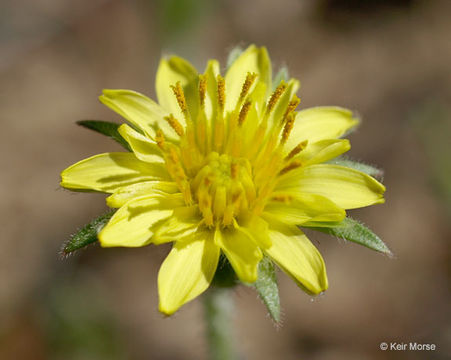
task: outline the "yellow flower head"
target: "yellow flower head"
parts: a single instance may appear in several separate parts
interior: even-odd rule
[[[119,209],[98,235],[103,247],[120,246],[136,247],[173,241],[173,248],[161,266],[158,279],[161,312],[171,314],[207,289],[215,273],[221,252],[225,255],[241,281],[251,283],[257,281],[257,266],[265,254],[310,294],[318,294],[328,288],[326,272],[322,256],[297,226],[308,222],[335,223],[344,219],[346,210],[383,202],[384,186],[370,176],[351,168],[324,163],[349,150],[349,140],[338,139],[358,123],[350,111],[336,107],[319,107],[296,111],[300,101],[296,94],[300,83],[294,79],[272,85],[271,64],[266,49],[250,46],[232,64],[223,77],[216,60],[209,61],[204,73],[200,75],[186,60],[176,57],[161,60],[156,79],[157,103],[141,94],[127,90],[104,90],[99,100],[129,121],[130,125],[122,124],[118,130],[133,152],[100,154],[76,163],[62,172],[62,187],[74,190],[91,190],[110,193],[106,204]]]

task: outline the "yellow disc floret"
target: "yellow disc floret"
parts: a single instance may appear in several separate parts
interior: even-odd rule
[[[255,198],[255,191],[248,161],[243,158],[235,159],[226,154],[220,154],[216,152],[211,152],[207,158],[206,165],[203,166],[191,183],[191,190],[194,195],[194,199],[197,201],[205,223],[208,226],[218,225],[225,226],[231,225],[234,218],[239,215],[242,210],[247,210]]]
[[[163,154],[168,172],[177,184],[187,205],[197,204],[204,225],[208,227],[228,227],[243,214],[252,213],[260,215],[270,197],[279,176],[299,166],[298,161],[291,159],[305,147],[304,143],[297,146],[287,157],[282,149],[290,134],[294,120],[293,112],[300,101],[295,95],[291,100],[287,99],[281,107],[276,111],[283,95],[287,89],[287,84],[282,81],[268,98],[266,104],[256,104],[253,97],[254,84],[259,80],[256,74],[249,72],[243,80],[241,92],[233,107],[233,111],[225,111],[226,103],[226,84],[224,78],[218,74],[215,78],[216,90],[213,97],[217,111],[212,115],[207,115],[205,107],[208,74],[200,75],[198,80],[199,112],[195,119],[190,116],[191,112],[186,100],[183,88],[179,82],[170,86],[187,125],[183,128],[180,121],[171,114],[164,118],[181,139],[179,143],[165,143],[163,135],[159,132],[157,142]],[[258,112],[257,106],[262,107]]]

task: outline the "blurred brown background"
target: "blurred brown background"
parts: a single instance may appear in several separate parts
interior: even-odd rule
[[[2,125],[0,206],[1,222],[0,281],[0,359],[206,359],[201,301],[196,300],[167,320],[157,312],[157,270],[169,248],[151,246],[140,249],[101,249],[95,245],[64,261],[57,255],[62,244],[78,228],[105,210],[104,195],[74,194],[58,188],[59,172],[72,163],[96,153],[119,150],[114,142],[76,126],[74,122],[81,119],[121,120],[96,100],[103,88],[129,88],[154,96],[154,75],[161,54],[174,53],[189,59],[201,70],[208,58],[219,58],[224,65],[228,51],[236,45],[256,44],[268,46],[275,70],[286,63],[292,76],[301,79],[302,106],[339,105],[358,110],[365,122],[352,137],[351,157],[384,167],[387,189],[387,204],[351,212],[381,236],[397,256],[392,260],[360,246],[311,233],[328,266],[331,290],[313,301],[280,272],[279,276],[284,319],[282,328],[276,329],[252,289],[240,288],[235,291],[237,344],[243,359],[451,359],[450,278],[451,120],[451,1],[390,0],[285,0],[231,1],[186,0],[152,1],[88,0],[1,0],[0,5],[0,120]],[[435,343],[439,349],[434,352],[399,352],[378,350],[381,341]]]

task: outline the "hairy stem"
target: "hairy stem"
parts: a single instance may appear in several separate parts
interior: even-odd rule
[[[210,357],[211,360],[232,360],[237,358],[233,345],[232,321],[233,305],[232,299],[230,295],[230,289],[224,288],[219,288],[211,287],[204,296],[204,303],[206,323],[206,334],[209,347]]]

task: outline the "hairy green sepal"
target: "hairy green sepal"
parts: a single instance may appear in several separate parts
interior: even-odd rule
[[[368,228],[356,220],[348,217],[342,221],[337,223],[317,222],[311,222],[303,224],[302,227],[303,227],[318,231],[362,245],[370,249],[392,256],[392,252],[390,250],[380,238]]]
[[[278,287],[276,274],[274,264],[269,258],[265,257],[260,262],[258,266],[258,279],[253,285],[258,293],[261,299],[265,305],[271,317],[276,323],[280,322],[280,303]]]
[[[85,247],[97,241],[98,241],[98,234],[108,222],[115,212],[117,210],[112,210],[98,217],[86,225],[82,228],[75,234],[71,238],[64,246],[62,250],[62,255],[67,255],[75,251]]]

